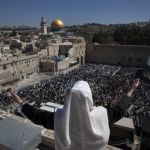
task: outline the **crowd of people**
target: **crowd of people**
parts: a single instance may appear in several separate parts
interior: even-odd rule
[[[35,106],[40,107],[41,103],[52,102],[62,104],[64,104],[64,97],[68,94],[75,83],[80,80],[83,80],[88,82],[92,91],[93,99],[96,106],[102,105],[109,108],[114,106],[120,99],[123,94],[127,92],[130,87],[133,80],[139,76],[139,68],[129,67],[115,66],[96,64],[86,64],[81,66],[78,70],[75,70],[67,74],[58,76],[50,79],[51,80],[42,81],[34,85],[24,89],[18,91],[19,96],[26,101],[30,103],[35,102]],[[129,110],[127,115],[134,116],[138,114],[146,116],[150,116],[150,83],[145,80],[145,79],[141,77],[140,82],[141,82],[140,86],[134,94],[132,98],[132,104]],[[7,95],[1,92],[0,97],[0,108],[7,106],[10,102]]]

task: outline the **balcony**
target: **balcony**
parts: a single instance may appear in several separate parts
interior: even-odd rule
[[[12,114],[10,114],[1,110],[0,111],[0,126],[5,123],[7,125],[2,128],[4,129],[0,128],[0,139],[1,137],[2,131],[4,132],[6,126],[7,129],[3,135],[3,138],[6,139],[8,138],[8,141],[6,142],[5,140],[5,147],[7,144],[7,148],[6,146],[5,149],[2,149],[2,144],[3,144],[1,139],[0,142],[0,149],[3,150],[26,150],[25,147],[25,146],[32,147],[33,150],[54,150],[55,145],[54,132],[55,131],[49,130],[48,130],[40,126],[38,126],[34,124],[29,120],[25,118],[22,118]],[[125,132],[129,132],[133,134],[134,134],[134,129],[132,120],[125,118],[123,118],[123,119],[116,123],[114,126],[115,129],[120,129]],[[27,142],[23,142],[24,139],[22,138],[18,138],[15,136],[15,140],[13,140],[13,144],[9,139],[10,139],[9,137],[13,135],[14,134],[20,136],[19,134],[20,133],[24,136],[27,134],[29,134],[29,136]],[[11,149],[8,147],[11,143],[12,144],[19,147],[22,147],[22,149]],[[108,150],[118,150],[120,149],[109,145],[107,147]],[[30,135],[31,134],[31,136],[33,131],[35,135],[35,130],[36,132],[38,134],[33,137],[32,140],[29,139]],[[32,133],[28,133],[27,129],[30,125],[32,128],[32,130],[28,129],[28,130]],[[13,126],[13,121],[16,125],[17,126]],[[10,125],[10,119],[12,123]],[[39,136],[39,132],[41,133]],[[126,124],[123,123],[126,122]],[[35,142],[32,141],[36,140],[35,141]],[[18,126],[17,128],[15,127]],[[121,133],[120,131],[119,134]],[[5,120],[6,118],[6,122]],[[9,130],[8,128],[9,126]],[[15,134],[14,132],[15,130]],[[37,138],[38,136],[38,140]],[[4,144],[3,146],[4,148]],[[131,147],[133,147],[132,145]],[[23,144],[24,143],[26,144]]]

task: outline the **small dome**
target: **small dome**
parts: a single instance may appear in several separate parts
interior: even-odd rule
[[[62,20],[58,19],[56,19],[52,22],[51,27],[54,29],[63,29],[64,28],[64,24]]]

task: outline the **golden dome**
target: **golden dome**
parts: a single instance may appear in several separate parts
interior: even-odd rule
[[[58,19],[56,19],[52,22],[51,26],[52,28],[57,29],[63,29],[64,28],[64,24],[62,20]]]

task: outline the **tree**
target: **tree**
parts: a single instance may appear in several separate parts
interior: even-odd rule
[[[102,44],[112,44],[113,42],[112,34],[107,32],[99,31],[99,32],[93,35],[93,37],[92,42]]]
[[[17,37],[17,33],[14,29],[11,34],[11,36],[15,37],[16,35]]]
[[[114,41],[120,44],[125,44],[123,45],[127,44],[127,40],[129,32],[129,27],[126,25],[121,25],[117,27],[113,34],[113,37]]]

